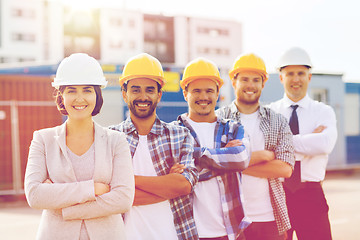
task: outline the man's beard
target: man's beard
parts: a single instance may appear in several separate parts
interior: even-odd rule
[[[157,104],[155,104],[151,101],[138,101],[134,100],[131,104],[128,104],[128,107],[130,111],[135,117],[140,118],[148,118],[153,115],[154,112],[156,108]],[[139,104],[137,103],[150,104],[150,106],[148,110],[146,111],[141,111],[136,109],[136,104]]]
[[[258,103],[260,98],[260,96],[259,96],[254,99],[250,100],[243,97],[240,98],[239,97],[237,101],[244,104],[245,105],[253,105]]]

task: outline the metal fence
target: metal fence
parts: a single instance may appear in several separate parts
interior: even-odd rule
[[[23,194],[23,183],[27,160],[28,151],[32,137],[33,131],[42,128],[54,126],[60,124],[62,120],[60,115],[53,101],[20,101],[12,100],[10,101],[0,101],[0,195],[19,194]]]

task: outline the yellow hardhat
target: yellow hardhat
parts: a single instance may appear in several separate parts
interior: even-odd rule
[[[163,70],[160,62],[154,57],[146,53],[141,53],[129,59],[125,65],[123,71],[122,75],[119,80],[121,86],[128,81],[132,79],[139,78],[148,78],[153,80],[159,83],[162,87],[165,83]]]
[[[184,89],[191,82],[197,79],[203,78],[212,80],[213,81],[219,86],[219,90],[224,83],[224,81],[220,78],[220,74],[218,69],[215,64],[211,61],[207,59],[203,58],[200,57],[193,60],[186,65],[180,84],[181,88]]]
[[[245,71],[250,71],[255,72],[261,74],[262,78],[263,78],[264,82],[268,80],[268,75],[266,71],[266,67],[264,62],[261,58],[256,55],[252,53],[248,54],[245,54],[238,57],[234,62],[232,70],[230,70],[229,75],[231,80],[233,80],[237,73]]]

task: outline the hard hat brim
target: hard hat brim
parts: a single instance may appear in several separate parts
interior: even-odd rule
[[[261,75],[264,81],[267,81],[268,80],[268,76],[267,72],[259,70],[260,69],[252,68],[238,68],[236,69],[235,69],[229,72],[229,76],[231,80],[234,80],[235,75],[241,72],[253,72],[257,73]]]
[[[288,66],[304,66],[310,69],[312,69],[312,66],[311,65],[307,65],[302,63],[296,64],[298,63],[293,63],[295,64],[290,64],[279,66],[278,65],[277,69],[279,72],[284,68]]]
[[[54,77],[54,82],[52,82],[52,87],[56,88],[57,89],[61,86],[72,86],[70,85],[76,86],[87,85],[91,85],[100,86],[101,88],[105,88],[107,85],[108,81],[104,77],[102,80],[94,82],[93,83],[88,81],[77,81],[75,84],[74,81],[65,81],[55,78]]]
[[[150,75],[130,75],[132,76],[120,77],[119,81],[120,85],[121,86],[131,80],[141,78],[145,78],[153,80],[158,83],[159,83],[161,87],[163,87],[165,83],[165,79],[162,77]]]
[[[180,81],[180,85],[183,90],[185,90],[186,86],[190,83],[196,80],[201,79],[207,79],[211,80],[216,83],[216,84],[219,88],[219,89],[223,86],[224,82],[221,78],[213,76],[208,76],[204,75],[206,76],[195,76],[189,77]]]

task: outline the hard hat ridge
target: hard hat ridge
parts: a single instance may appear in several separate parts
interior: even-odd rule
[[[163,69],[159,60],[152,56],[146,53],[141,53],[129,59],[125,65],[123,71],[122,75],[119,80],[121,86],[128,81],[132,79],[139,78],[148,78],[158,82],[162,87],[165,83]]]
[[[205,58],[201,57],[199,57],[189,62],[186,66],[183,73],[182,80],[180,81],[180,85],[182,89],[185,89],[188,84],[193,81],[200,78],[209,79],[213,81],[218,85],[219,89],[221,88],[224,83],[223,79],[221,79],[219,71],[216,65],[211,61]]]
[[[62,60],[59,65],[57,70],[56,75],[52,84],[53,87],[58,88],[61,86],[74,85],[98,85],[102,87],[102,88],[106,87],[107,83],[102,70],[101,66],[96,59],[84,53],[74,53],[67,57]]]
[[[308,54],[304,49],[297,47],[293,47],[289,49],[280,57],[277,68],[279,71],[284,67],[292,65],[301,65],[309,67],[307,68],[312,68],[313,66],[311,62],[310,58]]]
[[[252,53],[248,53],[250,54],[245,54],[238,56],[236,60],[235,60],[232,68],[229,72],[230,79],[233,80],[239,72],[250,71],[259,73],[262,77],[264,81],[267,81],[268,77],[268,73],[266,71],[266,67],[264,61],[258,56]]]

